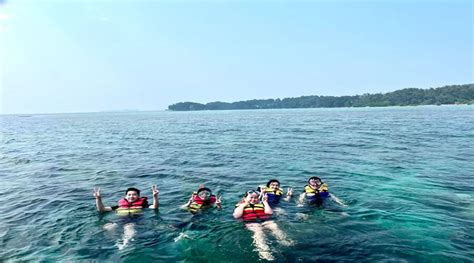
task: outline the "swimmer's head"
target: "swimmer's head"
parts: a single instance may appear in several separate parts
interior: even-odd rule
[[[322,184],[322,180],[318,177],[315,176],[310,178],[309,179],[308,181],[309,185],[314,186],[318,186]]]
[[[205,187],[201,187],[197,192],[197,194],[201,199],[205,200],[209,200],[212,194],[212,192],[209,188]]]
[[[273,190],[278,190],[280,186],[280,182],[278,180],[274,179],[270,180],[269,180],[266,185],[267,187],[272,189]]]
[[[247,191],[244,196],[245,198],[250,204],[254,204],[259,203],[260,192],[253,190],[249,190],[251,191]]]
[[[136,188],[132,187],[131,187],[127,189],[125,195],[125,199],[129,202],[133,202],[137,201],[140,197],[140,190]]]

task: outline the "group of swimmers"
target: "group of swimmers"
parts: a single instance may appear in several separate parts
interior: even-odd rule
[[[286,246],[291,246],[294,242],[286,237],[285,233],[279,229],[278,225],[274,221],[270,220],[273,213],[273,209],[281,200],[290,201],[293,195],[293,188],[287,188],[286,197],[284,197],[284,192],[280,187],[280,181],[273,179],[268,181],[266,185],[263,185],[254,190],[247,191],[240,202],[236,204],[233,214],[234,218],[241,219],[246,223],[246,227],[253,232],[254,243],[262,259],[273,260],[274,258],[268,246],[265,241],[264,228],[271,230],[279,243]],[[125,197],[119,200],[116,206],[105,207],[103,203],[100,192],[100,188],[94,188],[93,194],[96,200],[96,207],[99,212],[116,211],[120,215],[130,215],[139,212],[144,208],[157,209],[159,205],[158,195],[159,191],[155,184],[152,188],[153,204],[149,205],[147,197],[141,197],[139,188],[128,188],[125,193]],[[187,210],[194,214],[206,209],[214,207],[219,210],[222,210],[221,195],[214,195],[211,190],[202,184],[197,191],[192,194],[187,203],[181,207]],[[318,177],[311,177],[305,187],[303,192],[299,197],[297,202],[299,206],[303,205],[305,201],[309,203],[321,204],[323,200],[329,197],[339,204],[344,206],[346,205],[335,196],[329,193],[328,186]],[[123,242],[118,245],[120,249],[126,246],[135,233],[132,222],[124,226],[124,233]]]

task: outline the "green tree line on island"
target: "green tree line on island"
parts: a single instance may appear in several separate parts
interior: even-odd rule
[[[424,89],[412,88],[408,88],[387,93],[367,94],[351,96],[303,96],[294,98],[249,100],[229,103],[225,102],[212,102],[203,104],[192,102],[181,102],[168,106],[168,110],[175,111],[217,110],[259,109],[307,108],[357,107],[373,107],[396,106],[436,105],[449,104],[474,104],[474,84],[466,84],[464,85],[453,85],[436,88]]]

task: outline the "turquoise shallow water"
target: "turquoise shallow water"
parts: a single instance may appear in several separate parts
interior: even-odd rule
[[[292,186],[298,194],[310,176],[320,176],[328,183],[331,191],[348,204],[346,208],[329,201],[320,207],[297,207],[294,201],[280,205],[285,212],[274,217],[279,226],[296,243],[291,247],[282,246],[270,235],[266,236],[277,261],[322,262],[382,261],[397,262],[472,262],[474,254],[474,106],[428,107],[235,111],[186,112],[142,112],[35,115],[30,117],[0,116],[0,192],[3,200],[0,204],[0,261],[136,261],[222,262],[227,261],[244,262],[260,260],[252,242],[251,233],[232,217],[233,207],[245,190],[252,189],[272,178],[278,178],[284,187]],[[114,205],[128,186],[137,186],[146,195],[151,196],[151,184],[159,185],[161,206],[158,212],[146,211],[136,223],[136,236],[124,250],[118,250],[116,243],[121,237],[124,220],[113,213],[99,215],[95,210],[92,188],[100,185],[105,205]],[[194,216],[178,208],[201,183],[223,194],[224,209]],[[120,225],[114,231],[105,231],[104,225],[111,222]],[[185,233],[189,238],[176,239]]]

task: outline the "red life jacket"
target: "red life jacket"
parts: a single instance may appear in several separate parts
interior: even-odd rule
[[[204,200],[195,193],[192,196],[192,202],[189,204],[188,208],[190,212],[195,213],[196,213],[201,209],[207,208],[211,207],[212,204],[215,204],[217,199],[215,195],[211,195],[210,199],[208,200]]]
[[[204,200],[196,194],[193,194],[193,198],[192,202],[199,205],[207,205],[216,203],[216,199],[217,200],[215,195],[211,195],[210,199],[208,200]]]
[[[148,197],[141,197],[132,203],[128,202],[125,198],[119,200],[118,203],[119,207],[122,208],[128,208],[126,209],[135,208],[143,208],[148,205],[147,198]]]
[[[257,203],[259,204],[249,204],[245,206],[243,211],[242,218],[245,221],[254,221],[264,219],[262,220],[267,219],[271,216],[265,213],[265,206],[261,203]]]

